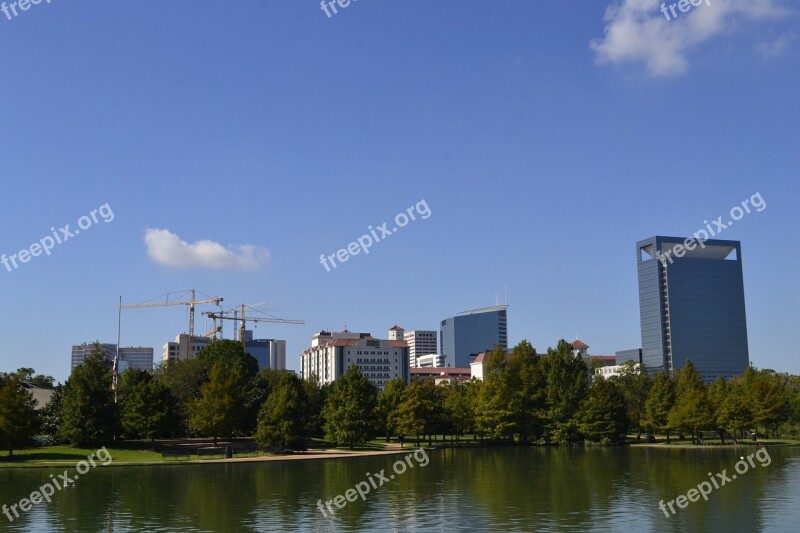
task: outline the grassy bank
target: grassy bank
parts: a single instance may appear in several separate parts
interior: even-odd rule
[[[96,449],[75,448],[68,446],[53,446],[15,451],[12,457],[4,456],[0,457],[0,468],[15,467],[66,466],[71,468],[80,461],[86,460],[88,456],[96,452]],[[106,447],[112,458],[112,463],[122,463],[143,464],[161,462],[161,454],[136,446]]]

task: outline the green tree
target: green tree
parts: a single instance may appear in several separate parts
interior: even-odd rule
[[[48,376],[40,374],[35,374],[35,369],[24,367],[17,370],[15,374],[22,381],[28,382],[40,388],[52,389],[55,385],[55,380],[52,376]]]
[[[208,370],[203,362],[196,359],[180,361],[170,361],[162,364],[155,370],[155,378],[169,389],[175,398],[177,403],[176,407],[177,421],[175,425],[175,434],[182,436],[197,436],[190,423],[189,405],[200,398],[203,385],[208,382]]]
[[[258,361],[250,354],[246,352],[241,342],[230,340],[219,340],[208,345],[198,352],[196,358],[208,368],[209,375],[211,369],[215,364],[220,363],[231,365],[240,364],[242,371],[242,377],[245,388],[242,405],[240,407],[240,415],[235,432],[242,435],[251,435],[255,433],[259,411],[267,397],[263,385],[259,378],[259,368]]]
[[[729,382],[720,377],[709,387],[709,398],[714,408],[715,420],[722,443],[724,444],[724,438],[726,431],[734,436],[735,441],[737,434],[743,434],[746,429],[754,426],[752,413],[750,409],[750,405],[745,396],[744,388],[740,379],[734,379]]]
[[[259,371],[258,361],[244,349],[242,343],[238,341],[222,339],[207,345],[197,353],[196,359],[205,364],[209,371],[218,363],[222,363],[230,365],[240,364],[243,376],[248,379],[255,378]]]
[[[307,418],[308,424],[308,435],[312,437],[324,437],[324,420],[322,412],[330,387],[321,383],[317,375],[313,373],[308,380],[303,380],[302,382],[308,402],[308,414]]]
[[[675,389],[676,393],[675,404],[670,410],[668,417],[669,425],[674,428],[691,431],[692,442],[695,443],[698,430],[716,425],[712,405],[707,395],[705,387],[699,374],[691,361],[687,360],[685,364],[678,374]]]
[[[118,426],[118,413],[112,388],[112,371],[105,363],[103,354],[97,349],[73,370],[64,387],[64,398],[62,416],[61,436],[67,442],[78,447],[96,447],[111,442]]]
[[[512,442],[518,435],[520,444],[539,439],[543,435],[546,413],[546,393],[547,379],[544,366],[531,344],[526,340],[522,340],[512,351],[509,357],[500,347],[488,354],[484,380],[475,414],[476,422],[482,434],[488,435],[491,439]]]
[[[347,445],[352,449],[355,445],[365,443],[374,432],[375,422],[375,409],[377,401],[377,387],[366,378],[355,365],[351,365],[340,378],[335,381],[327,398],[323,410],[323,416],[326,421],[324,427],[327,439],[339,446]]]
[[[513,349],[508,365],[512,401],[511,406],[512,415],[516,424],[519,436],[520,444],[525,444],[531,440],[539,440],[543,435],[545,430],[547,401],[547,378],[545,366],[533,347],[527,340],[523,340]]]
[[[406,382],[400,378],[395,378],[386,383],[383,390],[378,395],[376,408],[377,426],[377,432],[386,434],[386,442],[390,442],[390,436],[396,433],[395,411],[402,400],[403,393],[407,386]]]
[[[669,413],[675,401],[675,395],[674,382],[669,376],[660,371],[656,376],[654,380],[645,403],[643,417],[641,422],[644,427],[653,432],[665,432],[667,437],[667,443],[670,443],[670,433],[671,427],[669,421]]]
[[[549,441],[561,444],[575,444],[580,442],[582,438],[579,431],[576,416],[582,401],[587,397],[588,389],[588,367],[580,355],[574,355],[572,345],[562,339],[555,349],[548,349],[548,356],[544,359],[546,378],[546,398]]]
[[[443,405],[445,413],[445,417],[455,434],[457,441],[466,432],[472,430],[475,424],[475,418],[474,407],[469,398],[469,388],[473,385],[469,382],[465,383],[453,382],[443,388],[444,396]]]
[[[579,418],[579,429],[582,434],[586,435],[588,439],[598,442],[608,441],[615,444],[619,444],[624,442],[629,425],[628,415],[624,396],[616,386],[599,375],[594,380],[590,389],[588,398],[583,401]]]
[[[432,379],[420,379],[412,382],[403,392],[402,400],[395,410],[394,415],[397,431],[405,435],[416,435],[417,446],[419,446],[420,437],[428,434],[429,444],[432,444],[432,436],[441,425],[442,421],[444,392],[442,388],[437,386]]]
[[[151,378],[137,383],[127,391],[125,403],[122,408],[121,422],[127,438],[146,438],[154,442],[156,438],[166,437],[172,435],[177,418],[177,401],[167,387],[159,381]]]
[[[306,451],[309,425],[308,420],[308,400],[303,382],[294,373],[284,373],[280,380],[270,393],[259,414],[258,425],[255,440],[262,447],[271,446]]]
[[[478,400],[476,408],[476,425],[479,432],[493,441],[501,441],[512,442],[519,429],[512,408],[512,396],[514,389],[509,378],[509,364],[506,358],[504,349],[497,347],[492,351],[486,354],[483,384],[479,390]]]
[[[242,407],[245,401],[249,383],[242,364],[235,362],[218,361],[212,365],[208,382],[202,386],[200,398],[191,402],[189,406],[190,425],[202,435],[213,437],[215,446],[219,437],[232,438],[234,431],[240,426],[242,415]]]
[[[637,429],[637,441],[639,441],[643,430],[641,422],[644,416],[644,407],[653,380],[648,376],[645,368],[643,364],[638,364],[632,361],[629,361],[623,364],[620,374],[614,376],[609,379],[618,389],[622,394],[625,400],[627,419],[628,417],[628,427]]]
[[[749,402],[755,425],[764,429],[764,433],[777,432],[780,425],[790,420],[791,414],[789,407],[789,400],[788,389],[784,380],[780,375],[771,370],[761,370],[756,372],[753,368],[749,368],[743,377],[746,391],[749,397]],[[751,371],[754,375],[748,375]]]
[[[35,410],[35,402],[31,394],[22,386],[22,380],[15,376],[5,381],[0,390],[0,449],[7,450],[9,456],[13,456],[13,450],[24,447],[35,434],[38,428],[38,422]]]
[[[62,417],[64,397],[64,388],[62,384],[55,387],[49,402],[43,407],[39,413],[41,433],[47,437],[46,443],[51,446],[62,443],[61,435]]]

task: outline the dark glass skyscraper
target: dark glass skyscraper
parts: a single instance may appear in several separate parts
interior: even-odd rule
[[[506,351],[508,342],[507,337],[507,305],[501,305],[467,311],[442,321],[440,332],[440,353],[445,359],[444,364],[451,367],[462,368],[468,368],[470,364],[479,353],[493,350],[498,345]]]
[[[727,378],[739,375],[749,366],[749,358],[740,242],[724,240],[699,241],[674,237],[656,236],[636,243],[643,361],[650,372],[679,370],[690,359],[707,383],[720,376]]]

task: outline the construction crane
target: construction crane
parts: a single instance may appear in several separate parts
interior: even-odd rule
[[[211,330],[207,331],[203,336],[206,337],[210,337],[212,342],[216,341],[216,334],[220,332],[222,328],[221,326],[216,326]]]
[[[247,318],[245,312],[248,307],[254,311],[261,312],[249,306],[241,305],[238,309],[234,309],[230,311],[225,311],[220,313],[206,312],[202,313],[215,321],[216,326],[216,320],[226,320],[241,321],[239,332],[239,340],[246,349],[245,333],[247,321],[255,323],[262,322],[301,325],[306,323],[302,320],[298,320],[282,319],[270,316],[260,316],[253,318]],[[239,314],[241,316],[225,316],[232,313]]]
[[[221,297],[213,297],[200,293],[206,298],[202,300],[196,300],[196,294],[198,291],[192,289],[178,294],[183,295],[190,291],[192,297],[188,300],[170,300],[170,294],[176,293],[167,293],[163,302],[152,303],[130,304],[120,305],[120,309],[125,308],[136,308],[159,307],[185,305],[189,307],[189,313],[188,356],[190,359],[193,355],[194,318],[195,314],[195,306],[203,304],[212,304],[219,305],[224,299]]]

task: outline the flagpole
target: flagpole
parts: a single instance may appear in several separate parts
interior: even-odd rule
[[[122,296],[119,297],[118,318],[118,331],[117,338],[116,351],[113,368],[112,383],[112,387],[114,391],[114,402],[117,403],[117,395],[118,373],[119,352],[120,346],[121,324],[121,314]]]

